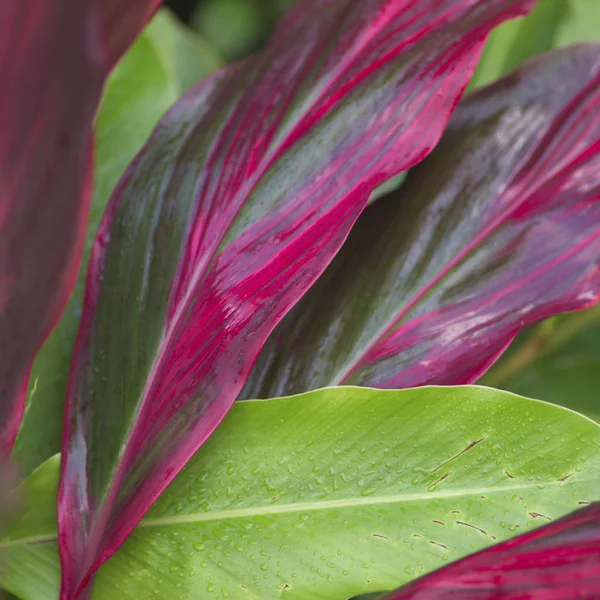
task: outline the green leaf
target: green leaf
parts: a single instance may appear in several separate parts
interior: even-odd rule
[[[182,24],[176,16],[167,8],[160,10],[148,27],[146,33],[165,65],[167,72],[175,76],[180,91],[184,91],[207,75],[223,66],[224,62],[214,47],[190,28]]]
[[[330,388],[295,397],[272,400],[238,402],[216,432],[161,497],[121,549],[100,569],[92,600],[223,598],[268,600],[278,598],[344,600],[353,596],[391,589],[445,563],[555,519],[600,496],[600,427],[586,418],[562,408],[485,388],[429,388],[385,392],[362,388]],[[3,585],[23,600],[56,599],[60,580],[54,507],[59,459],[55,457],[34,472],[25,485],[31,507],[0,545],[8,562]]]
[[[600,40],[600,2],[596,0],[541,0],[528,17],[507,22],[493,31],[490,36],[475,74],[470,85],[471,89],[484,85],[511,71],[528,59],[557,47],[577,42]]]
[[[167,13],[159,13],[147,32],[143,33],[109,78],[95,124],[96,142],[94,192],[84,259],[77,284],[70,301],[59,323],[36,358],[31,375],[26,413],[13,455],[26,474],[59,449],[62,426],[62,414],[73,345],[79,322],[87,262],[99,223],[110,195],[126,167],[141,147],[164,112],[179,96],[190,80],[220,65],[212,51],[206,50],[203,55],[203,43],[191,39],[190,34],[179,28]],[[192,69],[179,55],[187,49],[196,46],[193,56],[197,63]]]

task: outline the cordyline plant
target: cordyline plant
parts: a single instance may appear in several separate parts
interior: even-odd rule
[[[600,493],[600,431],[594,423],[567,410],[484,388],[451,386],[473,383],[491,366],[523,326],[558,313],[595,305],[600,286],[600,46],[578,45],[533,60],[497,83],[460,99],[477,64],[486,36],[498,23],[530,12],[535,0],[304,0],[289,9],[264,51],[204,78],[174,103],[123,176],[107,207],[93,247],[66,399],[59,483],[56,457],[41,465],[22,486],[34,505],[11,524],[3,542],[3,587],[24,599],[125,598],[344,598],[368,592],[387,598],[592,598],[600,595],[600,519],[595,501]],[[8,0],[0,4],[0,417],[2,453],[8,457],[21,423],[31,363],[66,302],[75,279],[85,233],[90,192],[92,124],[105,78],[157,8],[157,0]],[[411,167],[405,184],[367,207],[373,189]],[[423,572],[491,545],[482,551],[416,580]],[[54,578],[57,543],[61,562],[60,593]],[[556,517],[565,518],[517,536]]]

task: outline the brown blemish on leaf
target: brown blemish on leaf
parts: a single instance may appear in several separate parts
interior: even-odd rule
[[[588,501],[581,501],[577,503],[580,505],[589,505],[592,503]]]
[[[285,584],[281,589],[283,590],[281,591],[285,591],[292,588],[291,587],[289,584]]]
[[[510,478],[511,479],[515,479],[516,477],[507,471],[505,471],[506,476]]]
[[[441,521],[437,520],[433,520],[433,522],[440,525],[445,527],[447,525]]]
[[[438,471],[451,462],[455,460],[464,454],[472,449],[485,439],[484,437],[479,439],[472,442],[466,447],[462,450],[441,464],[430,472],[432,474]]]
[[[438,546],[446,550],[448,550],[448,547],[445,545],[432,540],[429,542],[434,545]]]
[[[432,483],[428,486],[428,490],[431,491],[437,486],[445,479],[449,477],[452,473],[450,472],[446,472],[446,473],[434,482]]]
[[[533,518],[542,518],[549,521],[552,521],[552,519],[542,514],[535,512],[529,512],[529,515]]]
[[[414,533],[413,536],[414,537],[421,538],[422,540],[422,536],[419,534],[418,533]]]
[[[372,536],[375,537],[381,538],[387,540],[389,540],[389,538],[381,534],[375,533],[373,533]]]
[[[452,509],[451,514],[458,514],[461,512],[457,510],[453,510]]]
[[[460,521],[456,521],[457,524],[466,526],[468,527],[476,530],[487,536],[488,532],[487,531],[472,524]]]
[[[557,480],[562,483],[566,481],[571,477],[574,475],[571,473]]]

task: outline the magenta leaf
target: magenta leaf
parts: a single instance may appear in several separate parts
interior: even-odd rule
[[[246,398],[276,397],[332,385],[353,384],[385,388],[472,383],[493,363],[522,326],[557,313],[585,308],[597,302],[600,289],[600,45],[583,45],[557,51],[529,63],[505,79],[463,100],[435,152],[412,172],[401,189],[374,203],[360,218],[341,251],[317,283],[271,335],[241,395]]]
[[[119,547],[157,497],[213,431],[233,404],[265,339],[277,323],[321,273],[341,245],[374,187],[422,159],[435,145],[476,64],[488,30],[498,22],[529,10],[535,2],[528,0],[312,0],[299,2],[284,18],[267,48],[261,54],[216,74],[189,91],[167,115],[123,179],[109,206],[92,256],[82,320],[71,376],[65,425],[59,504],[59,542],[63,569],[62,600],[87,593],[93,572]]]
[[[384,596],[384,600],[556,600],[591,599],[600,597],[600,503],[596,503],[543,527],[465,558],[412,582],[393,593]]]

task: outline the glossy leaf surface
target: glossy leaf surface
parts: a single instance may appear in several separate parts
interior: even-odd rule
[[[0,200],[0,459],[11,451],[21,421],[29,373],[34,355],[55,323],[66,302],[76,275],[90,193],[91,126],[106,68],[101,51],[101,35],[92,0],[5,0],[0,6]]]
[[[532,7],[530,0],[371,0],[363,2],[314,0],[297,4],[281,22],[268,47],[261,54],[222,71],[190,90],[162,121],[147,146],[126,173],[102,223],[90,263],[82,321],[71,377],[64,433],[59,518],[64,600],[78,596],[95,569],[118,548],[148,508],[215,428],[232,405],[266,337],[280,319],[316,279],[339,248],[372,191],[379,184],[422,159],[435,144],[471,74],[490,26]]]
[[[201,77],[218,68],[220,64],[213,51],[200,43],[193,52],[193,44],[183,48],[175,42],[183,35],[178,24],[160,10],[157,16],[113,71],[107,81],[101,103],[95,119],[95,151],[92,205],[87,227],[87,236],[79,276],[67,308],[49,338],[36,356],[31,374],[26,411],[13,455],[23,472],[28,473],[46,459],[59,451],[69,367],[81,312],[86,267],[99,223],[110,195],[129,163],[145,142],[159,119],[185,89],[190,77]],[[193,63],[193,67],[186,66],[186,59]]]
[[[529,63],[506,79],[462,101],[435,153],[412,171],[400,190],[376,202],[361,216],[344,247],[322,277],[268,339],[241,397],[275,397],[330,385],[353,384],[390,388],[437,384],[473,383],[496,359],[522,326],[556,313],[585,308],[597,302],[600,281],[600,46],[582,45],[559,51]]]
[[[273,600],[277,598],[343,600],[360,593],[392,589],[420,575],[473,552],[558,518],[600,494],[600,426],[585,418],[558,407],[485,388],[421,388],[414,390],[382,391],[359,388],[331,388],[292,398],[237,403],[212,437],[164,493],[120,550],[100,568],[91,600],[147,600],[214,598]],[[60,579],[54,506],[58,466],[58,456],[32,475],[24,491],[32,503],[24,520],[14,526],[0,546],[9,562],[4,586],[25,600],[56,600]]]
[[[571,600],[575,598],[596,598],[600,596],[600,503],[595,503],[543,528],[483,551],[413,583],[385,597],[386,600],[444,600],[448,599],[481,600]]]

